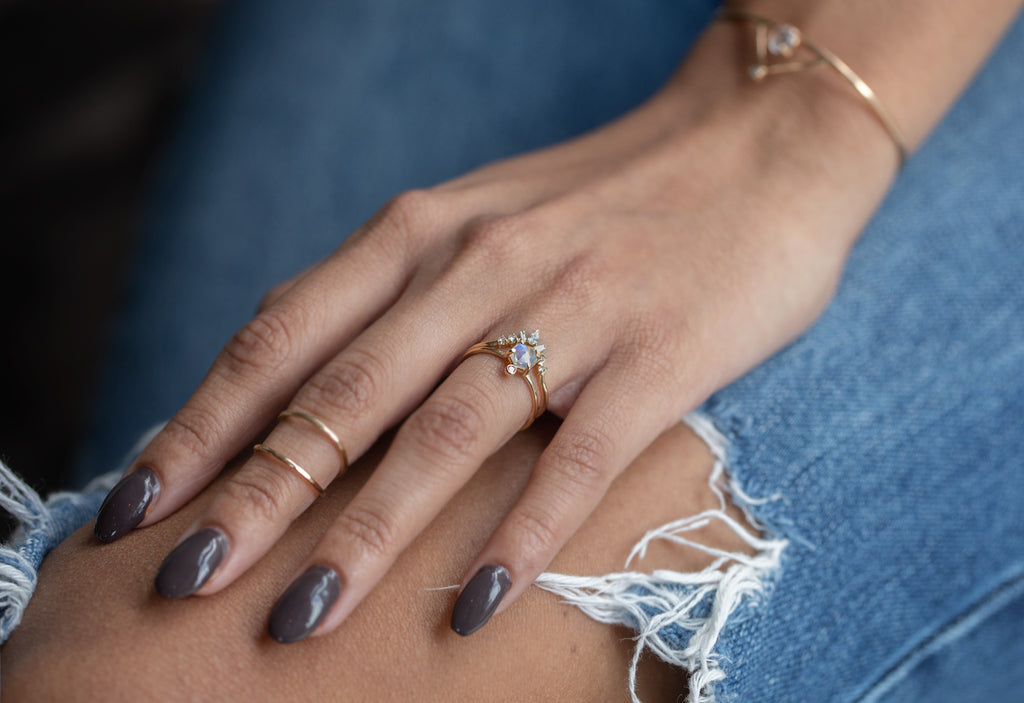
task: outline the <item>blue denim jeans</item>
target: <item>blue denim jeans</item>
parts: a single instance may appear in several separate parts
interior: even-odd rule
[[[798,340],[708,400],[692,420],[717,442],[737,500],[761,527],[777,555],[710,637],[702,629],[723,600],[723,586],[700,594],[680,618],[666,617],[659,634],[665,646],[682,653],[699,641],[706,658],[682,656],[691,676],[704,675],[692,700],[745,701],[1006,702],[1020,700],[1024,683],[1024,222],[1024,21],[1018,21],[971,87],[907,166],[852,253],[836,298],[818,322]],[[355,0],[296,3],[256,0],[233,5],[220,21],[194,99],[156,185],[148,223],[79,469],[81,482],[108,468],[148,426],[173,414],[202,377],[222,343],[248,319],[264,290],[327,254],[390,196],[404,189],[440,182],[487,161],[564,139],[614,118],[648,96],[663,82],[714,12],[712,2],[577,3]],[[623,613],[621,620],[642,629],[696,592],[692,583],[656,584],[660,598],[642,598],[652,585],[633,584],[639,609]],[[25,574],[68,530],[58,529],[36,539],[35,548],[5,551],[0,566],[22,559]],[[66,526],[84,523],[103,495],[99,491],[68,498],[57,511]]]

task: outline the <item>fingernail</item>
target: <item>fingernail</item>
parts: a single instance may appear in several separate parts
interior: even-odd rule
[[[271,612],[268,624],[268,632],[272,638],[281,643],[291,643],[305,638],[317,628],[339,596],[341,588],[340,577],[332,568],[318,565],[311,567],[296,579],[286,590],[278,600]]]
[[[225,557],[228,547],[228,541],[224,533],[214,528],[206,528],[188,537],[170,552],[161,565],[154,582],[155,590],[162,596],[169,599],[181,598],[192,594],[204,585]]]
[[[510,575],[505,567],[497,565],[489,565],[481,568],[465,587],[455,603],[450,627],[459,635],[467,636],[477,631],[490,619],[511,585]]]
[[[107,543],[114,541],[133,529],[144,519],[150,505],[159,493],[160,486],[156,475],[151,469],[143,467],[127,475],[118,482],[106,497],[97,515],[94,526],[94,534],[101,541]]]

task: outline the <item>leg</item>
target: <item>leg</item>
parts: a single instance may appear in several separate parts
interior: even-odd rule
[[[272,642],[264,632],[268,609],[309,547],[364,480],[381,454],[375,451],[332,486],[327,498],[315,504],[265,559],[235,585],[217,596],[168,602],[153,594],[154,572],[179,532],[203,505],[209,490],[173,518],[103,548],[93,540],[88,525],[63,543],[44,561],[39,588],[20,626],[3,650],[4,690],[14,700],[127,700],[143,691],[178,700],[328,700],[339,696],[352,701],[446,700],[628,700],[625,682],[632,646],[629,630],[601,625],[536,588],[472,638],[460,638],[447,627],[455,592],[425,589],[453,584],[517,495],[554,428],[550,422],[525,432],[492,458],[391,571],[385,581],[335,634],[285,647]],[[551,570],[577,574],[597,574],[619,570],[637,536],[646,529],[718,504],[706,485],[711,459],[704,444],[682,425],[670,429],[617,480],[601,505],[553,564]],[[640,668],[640,695],[646,702],[674,701],[685,686],[682,673],[652,659]],[[711,559],[691,550],[655,545],[640,566],[688,571],[702,568]],[[717,524],[697,536],[726,549],[742,548],[733,534]],[[60,676],[53,675],[53,662],[61,662]]]

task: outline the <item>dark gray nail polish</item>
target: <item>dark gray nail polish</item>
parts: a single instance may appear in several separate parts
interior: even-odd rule
[[[192,594],[204,585],[226,556],[228,547],[228,541],[224,533],[215,528],[206,528],[188,537],[170,552],[161,565],[154,582],[155,590],[162,596],[169,599],[181,598]]]
[[[144,519],[150,505],[159,493],[159,482],[154,472],[150,468],[142,467],[122,478],[112,489],[106,497],[97,515],[94,526],[94,534],[101,541],[107,543],[114,541],[133,529]]]
[[[278,600],[271,612],[268,624],[268,632],[272,638],[281,643],[291,643],[305,638],[317,628],[339,596],[341,588],[340,576],[333,569],[319,564],[309,568],[290,585]]]
[[[505,567],[497,565],[489,565],[481,568],[467,585],[455,603],[450,627],[459,635],[468,636],[482,627],[491,617],[511,585],[510,575]]]

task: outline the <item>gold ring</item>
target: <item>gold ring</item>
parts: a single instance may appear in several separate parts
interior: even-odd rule
[[[532,406],[531,414],[520,430],[526,429],[547,410],[548,392],[545,379],[546,367],[545,346],[540,344],[539,330],[528,335],[524,330],[506,337],[502,336],[498,340],[477,343],[464,352],[463,359],[476,354],[488,354],[500,358],[506,362],[505,371],[509,376],[520,376],[529,388]]]
[[[317,493],[319,497],[323,497],[325,493],[324,488],[304,469],[291,459],[274,449],[264,444],[257,444],[253,446],[253,450],[263,453],[287,467],[297,474],[309,484]]]
[[[347,453],[337,434],[320,419],[314,415],[304,411],[293,409],[287,409],[278,414],[278,420],[283,420],[289,417],[293,417],[301,419],[309,423],[326,436],[336,449],[338,453],[342,463],[339,475],[348,469]]]

